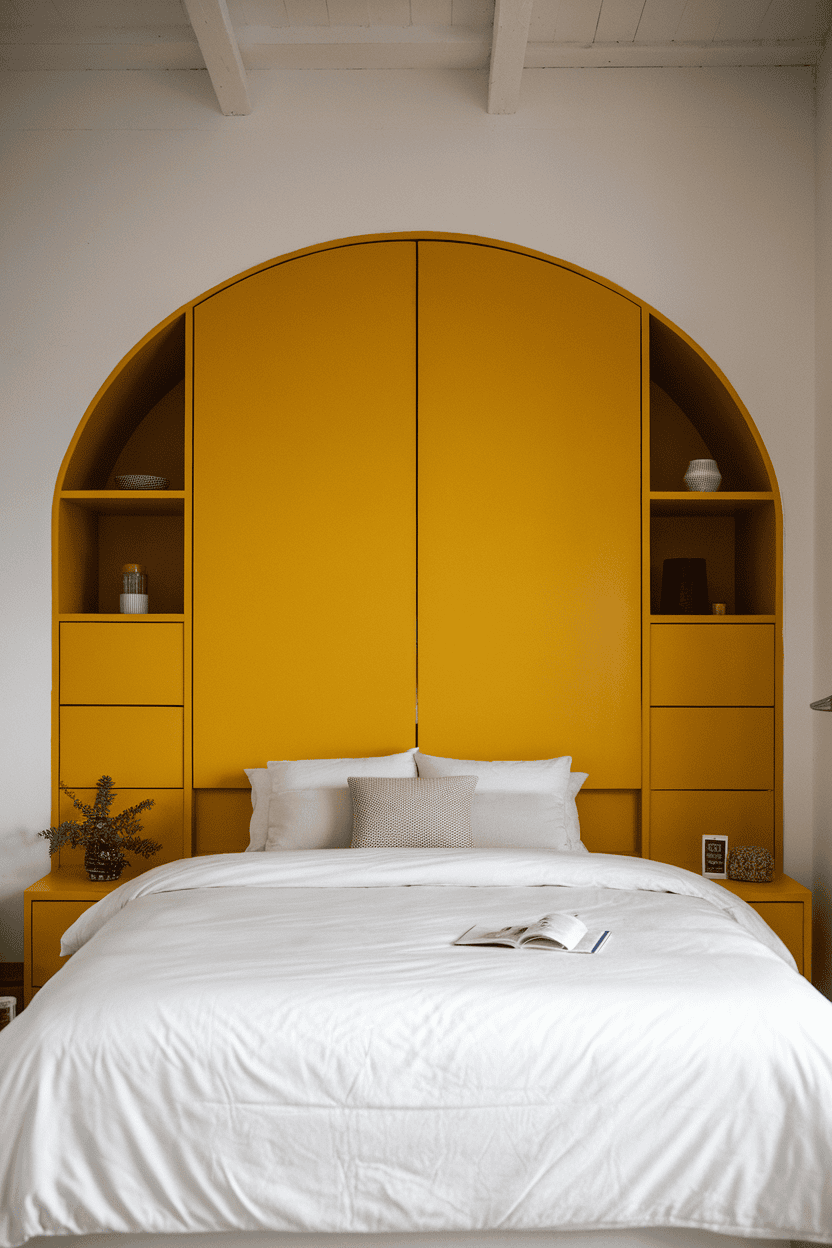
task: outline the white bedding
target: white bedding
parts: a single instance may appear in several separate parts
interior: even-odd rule
[[[685,871],[636,859],[526,851],[332,850],[264,855],[226,855],[167,864],[123,886],[80,918],[65,938],[75,955],[0,1039],[0,1245],[15,1245],[41,1233],[260,1231],[397,1232],[678,1227],[769,1238],[832,1241],[832,1006],[795,972],[789,953],[756,914],[726,891]],[[576,911],[592,927],[610,927],[614,937],[597,956],[455,947],[450,942],[470,924],[529,920],[555,908]]]

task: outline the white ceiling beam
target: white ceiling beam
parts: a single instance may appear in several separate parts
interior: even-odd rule
[[[583,46],[556,43],[532,42],[527,45],[525,68],[681,67],[808,66],[817,65],[822,48],[820,43],[793,41],[773,43],[647,44],[615,44],[595,43]]]
[[[525,62],[533,0],[496,0],[492,40],[487,111],[491,114],[512,114],[516,112],[519,102],[522,74]]]
[[[227,116],[248,115],[251,111],[247,87],[246,74],[228,12],[226,0],[182,0],[201,51],[222,113]]]

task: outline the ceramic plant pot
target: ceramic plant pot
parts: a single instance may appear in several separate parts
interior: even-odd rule
[[[696,459],[690,461],[684,479],[688,489],[697,492],[712,492],[718,490],[722,479],[719,469],[715,460],[711,459]]]
[[[93,881],[113,881],[120,878],[125,864],[121,852],[116,846],[109,844],[105,841],[100,841],[86,848],[84,863],[89,879]]]

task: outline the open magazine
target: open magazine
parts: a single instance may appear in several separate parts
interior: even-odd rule
[[[601,949],[611,935],[609,930],[590,932],[582,921],[574,914],[554,912],[543,916],[533,924],[524,926],[508,926],[497,930],[484,927],[472,927],[452,943],[458,945],[500,946],[515,948],[545,948],[562,952],[583,953],[594,953]]]

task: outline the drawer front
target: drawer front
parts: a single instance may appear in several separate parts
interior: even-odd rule
[[[60,956],[60,944],[63,933],[94,903],[90,901],[33,901],[31,934],[32,948],[32,986],[39,989],[68,960]]]
[[[690,708],[662,707],[651,710],[651,788],[656,789],[752,789],[765,790],[774,788],[774,711],[769,708]]]
[[[116,814],[146,799],[152,799],[155,805],[138,816],[142,829],[139,835],[162,845],[162,849],[148,860],[128,852],[127,857],[132,866],[145,869],[182,858],[184,850],[184,793],[182,789],[132,789],[118,786],[111,813]],[[84,866],[84,847],[62,849],[57,856],[57,866]],[[84,819],[66,793],[60,793],[60,820]],[[95,789],[76,787],[73,791],[79,800],[90,806],[95,800]],[[248,841],[247,835],[242,849],[246,848]]]
[[[774,625],[722,625],[651,625],[651,703],[656,706],[774,706]]]
[[[71,787],[91,788],[104,773],[113,778],[118,788],[181,788],[183,784],[183,710],[176,707],[109,707],[65,706],[60,709],[60,778]]]
[[[804,974],[804,907],[800,901],[794,902],[753,902],[753,907],[780,938],[795,958],[799,972]]]
[[[183,626],[178,623],[147,624],[108,622],[101,623],[65,622],[60,625],[60,700],[62,704],[111,705],[183,705]]]
[[[700,874],[702,834],[707,833],[729,836],[729,848],[745,845],[759,845],[774,853],[774,796],[772,791],[680,791],[667,790],[651,792],[650,835],[650,859],[669,863]]]

